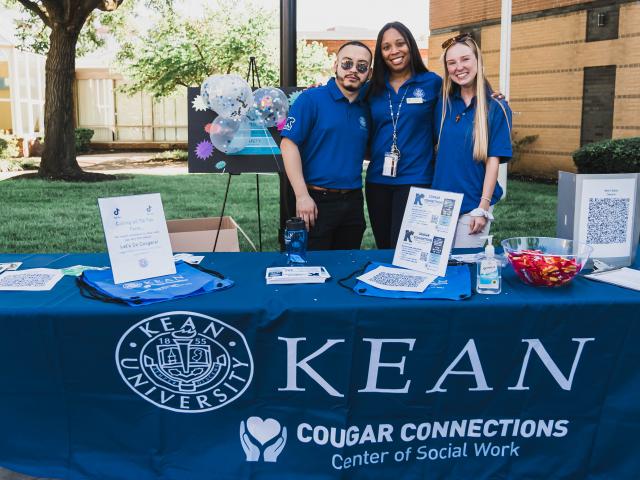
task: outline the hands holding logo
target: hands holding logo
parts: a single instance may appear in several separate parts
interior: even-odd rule
[[[270,418],[263,420],[259,417],[253,417],[249,418],[246,422],[242,421],[240,425],[240,438],[241,444],[246,456],[246,461],[253,462],[259,461],[261,451],[261,447],[266,447],[262,450],[264,462],[276,462],[286,443],[287,437],[287,431],[286,427],[281,427],[278,421]]]

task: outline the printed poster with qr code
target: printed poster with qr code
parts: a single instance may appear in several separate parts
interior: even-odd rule
[[[630,256],[635,245],[633,237],[634,225],[634,212],[636,201],[636,178],[619,178],[617,179],[584,179],[582,185],[582,196],[580,203],[580,220],[577,240],[593,246],[592,258],[621,257]]]
[[[452,247],[463,195],[456,193],[412,187],[407,201],[393,260],[393,265],[427,273],[438,276],[445,276],[449,255]]]

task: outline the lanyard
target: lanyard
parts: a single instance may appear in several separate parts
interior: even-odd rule
[[[404,101],[410,85],[407,85],[404,93],[400,102],[397,113],[394,115],[393,109],[390,92],[387,89],[390,112],[391,119],[393,128],[393,135],[392,140],[391,153],[395,153],[400,158],[400,152],[397,146],[397,126],[401,108]]]

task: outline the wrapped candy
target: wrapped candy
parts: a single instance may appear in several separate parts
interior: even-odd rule
[[[509,260],[516,274],[526,283],[536,286],[545,286],[554,287],[563,285],[570,281],[581,270],[582,266],[575,258],[545,254],[541,250],[525,249],[514,252],[506,252]]]

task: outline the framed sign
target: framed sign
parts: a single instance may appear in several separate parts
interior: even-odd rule
[[[285,172],[279,147],[281,137],[276,127],[268,128],[252,122],[251,127],[251,137],[247,146],[238,152],[231,154],[224,153],[216,149],[211,142],[209,133],[210,125],[218,115],[210,109],[200,100],[200,87],[189,87],[188,92],[188,173],[229,173],[233,174],[248,173],[274,173]],[[293,87],[279,87],[289,98],[290,105],[294,101],[297,94],[303,88]]]

